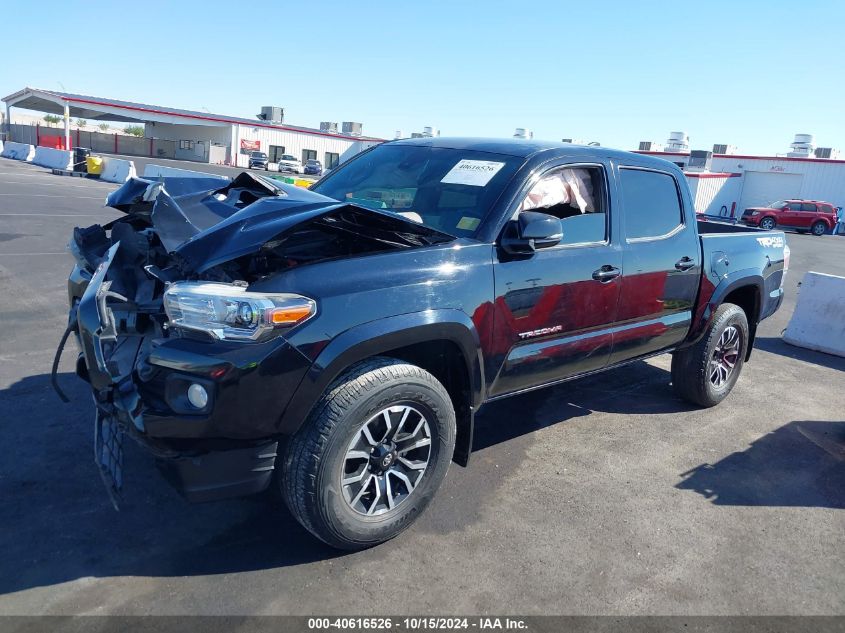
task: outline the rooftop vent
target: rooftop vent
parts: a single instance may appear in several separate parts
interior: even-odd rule
[[[520,139],[533,139],[533,133],[530,129],[524,128],[516,128],[513,137]]]
[[[436,128],[429,126],[423,127],[422,137],[436,137],[440,136],[440,131]]]
[[[336,134],[338,133],[338,122],[320,122],[320,130],[327,133]]]
[[[342,129],[343,133],[352,136],[362,136],[362,124],[357,122],[342,122]]]
[[[284,119],[284,110],[282,107],[274,106],[262,106],[260,114],[256,115],[258,119],[273,123],[282,123]]]
[[[787,153],[787,157],[810,157],[813,153],[815,148],[814,143],[814,139],[812,134],[795,134],[794,139],[790,146],[793,150]]]
[[[671,132],[664,148],[668,151],[677,152],[689,152],[689,136],[684,132]]]

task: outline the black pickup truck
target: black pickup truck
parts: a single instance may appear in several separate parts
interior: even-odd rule
[[[599,148],[533,141],[434,138],[385,143],[359,155],[306,190],[245,173],[229,181],[198,178],[131,179],[108,197],[108,204],[126,214],[108,224],[76,229],[69,246],[77,262],[69,278],[69,328],[81,344],[76,373],[90,384],[95,399],[95,460],[116,506],[123,486],[123,440],[127,435],[152,453],[166,478],[190,501],[258,493],[275,482],[295,517],[318,538],[338,548],[356,549],[388,540],[410,525],[429,503],[453,460],[466,466],[471,452],[474,414],[485,403],[671,351],[673,386],[682,397],[707,408],[726,398],[750,355],[757,325],[780,307],[789,254],[782,232],[697,223],[684,176],[675,165],[657,158]]]

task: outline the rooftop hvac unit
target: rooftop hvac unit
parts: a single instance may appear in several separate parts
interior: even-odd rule
[[[530,129],[524,128],[516,128],[513,137],[520,139],[533,139],[533,133]]]
[[[342,129],[343,133],[352,136],[362,136],[362,124],[355,122],[342,122]]]
[[[712,163],[712,152],[703,150],[692,150],[686,167],[687,171],[709,171]]]
[[[714,154],[723,155],[732,155],[737,153],[737,147],[733,145],[727,144],[714,144],[712,150]]]
[[[641,141],[639,144],[639,151],[648,151],[657,152],[663,150],[663,145],[653,141]]]
[[[406,138],[405,133],[401,130],[396,130],[395,132],[394,139],[399,139]]]
[[[320,130],[327,133],[336,134],[338,133],[338,122],[320,122]]]
[[[411,138],[413,139],[420,138],[424,138],[424,137],[423,133],[418,132],[414,132],[411,134]]]
[[[284,119],[284,110],[282,107],[274,106],[263,106],[261,109],[261,114],[258,115],[258,118],[265,121],[276,123],[282,123]]]
[[[815,148],[815,157],[822,159],[839,159],[841,152],[833,148]]]
[[[425,137],[436,137],[440,135],[439,129],[429,126],[423,127],[422,136]]]

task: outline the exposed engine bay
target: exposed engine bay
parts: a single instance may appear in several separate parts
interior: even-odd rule
[[[53,383],[61,398],[66,399],[55,379],[62,350],[69,335],[75,332],[82,350],[76,372],[91,384],[97,410],[96,451],[98,467],[116,506],[122,483],[122,439],[125,432],[145,434],[144,410],[181,408],[200,414],[211,405],[205,400],[161,402],[169,386],[158,385],[160,368],[151,357],[164,341],[175,338],[227,341],[261,341],[316,314],[315,301],[291,292],[250,292],[249,285],[293,268],[330,260],[426,246],[456,239],[393,212],[380,211],[340,202],[299,187],[277,185],[270,180],[245,172],[226,184],[216,178],[163,178],[156,180],[132,178],[108,196],[106,204],[127,214],[107,224],[75,229],[68,247],[78,263],[69,278],[70,322],[54,359]],[[144,437],[147,447],[163,457],[171,455],[173,447]]]

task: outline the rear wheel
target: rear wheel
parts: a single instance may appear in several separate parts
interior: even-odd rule
[[[825,222],[818,221],[812,225],[811,229],[811,233],[816,236],[820,236],[825,234],[828,228]]]
[[[737,305],[726,303],[719,307],[705,336],[695,345],[678,351],[673,354],[671,369],[673,387],[680,396],[689,401],[704,407],[711,407],[721,402],[730,392],[738,379],[742,369],[749,339],[747,318],[743,310]]]
[[[429,504],[445,475],[454,449],[456,424],[454,411],[448,392],[431,374],[416,366],[394,359],[377,357],[354,366],[334,382],[315,406],[310,417],[288,444],[280,477],[281,491],[292,513],[306,529],[329,545],[343,549],[362,549],[393,538],[413,523]]]
[[[776,223],[773,217],[765,217],[760,221],[759,226],[762,229],[767,230],[771,230],[775,227]]]

